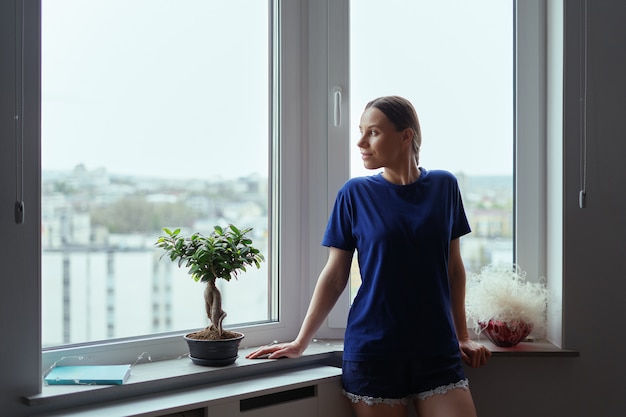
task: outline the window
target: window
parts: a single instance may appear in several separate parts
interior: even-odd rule
[[[546,257],[548,233],[560,236],[555,224],[549,232],[546,228],[547,139],[545,119],[547,94],[553,95],[555,102],[561,97],[557,87],[546,92],[546,6],[545,2],[491,1],[477,4],[451,0],[444,2],[411,2],[393,1],[379,4],[372,1],[332,2],[329,20],[341,15],[349,25],[333,25],[333,39],[329,41],[336,65],[330,67],[327,91],[332,92],[335,85],[342,87],[343,112],[351,112],[350,128],[356,130],[361,113],[367,101],[379,95],[397,94],[406,96],[414,102],[421,120],[424,138],[422,164],[427,168],[444,168],[458,175],[468,213],[474,230],[473,235],[483,234],[471,243],[464,237],[462,250],[466,266],[471,272],[486,262],[514,261],[525,269],[530,280],[545,277],[550,270],[548,285],[551,295],[548,315],[551,340],[560,340],[559,285],[561,277],[557,257],[550,265]],[[357,272],[353,271],[353,287],[343,295],[330,317],[329,327],[343,327],[352,296],[359,285]],[[355,138],[351,138],[349,146],[338,149],[329,133],[329,147],[333,145],[333,158],[338,159],[337,153],[345,152],[345,158],[352,161],[354,171],[350,175],[363,175],[355,148]],[[487,204],[498,207],[495,217],[487,211],[479,214],[480,205],[472,206],[473,200],[479,202],[486,188],[490,188]],[[451,157],[447,149],[438,147],[437,142],[458,150],[456,155],[471,156],[475,165]],[[475,175],[497,176],[497,182],[472,188],[479,182]],[[559,56],[558,33],[559,11],[555,11],[551,21],[555,23],[555,56]],[[560,196],[559,179],[551,176],[554,195]],[[437,95],[425,96],[433,86],[416,77],[424,78],[438,88]],[[482,106],[475,104],[485,96],[495,101]],[[560,63],[554,58],[554,75],[559,72]],[[462,139],[454,130],[459,125],[464,131]],[[435,43],[440,49],[423,46],[429,41]],[[383,37],[384,33],[394,33],[393,41]],[[466,11],[462,16],[454,17],[456,9]],[[340,58],[350,55],[349,66]],[[558,78],[554,78],[551,85],[559,86]],[[560,156],[557,148],[553,155],[559,161]],[[337,182],[329,181],[331,192]],[[484,137],[491,142],[479,145]],[[494,155],[498,155],[499,163],[493,163]],[[473,189],[481,189],[477,199]],[[472,119],[464,119],[466,114],[473,114]],[[557,133],[552,140],[558,142],[560,138]],[[555,165],[552,175],[559,171]]]
[[[247,334],[242,347],[290,337],[298,330],[300,303],[288,294],[300,293],[300,280],[279,280],[280,276],[298,276],[300,247],[296,244],[281,244],[281,236],[298,241],[285,231],[300,223],[300,144],[287,140],[300,131],[299,105],[281,106],[285,96],[293,96],[300,83],[299,26],[288,26],[300,17],[300,5],[242,0],[237,2],[172,1],[112,2],[67,4],[64,0],[45,0],[42,5],[44,42],[42,54],[42,156],[43,345],[71,344],[44,350],[43,369],[63,356],[88,355],[98,361],[134,361],[144,351],[154,359],[176,357],[186,352],[180,333],[206,325],[201,289],[170,261],[156,262],[160,254],[150,247],[158,235],[157,227],[186,222],[183,226],[204,231],[224,222],[245,223],[255,227],[253,239],[267,258],[261,271],[251,271],[223,286],[227,324]],[[77,294],[91,297],[77,302]],[[90,205],[98,207],[92,212],[85,208]]]
[[[351,110],[359,114],[365,100],[371,98],[369,91],[361,101],[354,97],[355,81],[350,81],[350,14],[347,0],[323,2],[272,2],[268,29],[271,34],[268,65],[271,69],[267,87],[270,92],[268,126],[269,136],[275,145],[268,154],[268,189],[273,190],[267,199],[269,244],[268,251],[274,260],[267,263],[268,273],[279,278],[269,290],[275,297],[268,306],[270,322],[245,324],[238,328],[247,334],[243,344],[249,346],[291,338],[297,333],[318,275],[326,260],[327,250],[319,244],[337,190],[350,175],[349,161],[351,149],[349,129],[354,126]],[[545,230],[544,226],[545,198],[541,185],[546,172],[542,164],[537,168],[537,156],[545,153],[545,127],[533,114],[542,113],[541,88],[519,88],[521,84],[543,86],[542,47],[545,34],[536,30],[544,13],[539,5],[515,4],[515,38],[514,82],[518,83],[514,90],[515,172],[533,172],[530,176],[515,176],[516,212],[514,251],[516,259],[529,270],[536,267],[539,275],[545,274]],[[108,339],[84,348],[94,355],[101,355],[109,360],[134,360],[144,350],[154,359],[171,357],[185,351],[179,331],[123,340],[113,345]],[[341,337],[349,304],[347,292],[331,316],[327,326],[319,331],[320,338]],[[78,346],[59,351],[44,351],[44,368],[56,358],[85,350]],[[240,136],[255,130],[239,123],[230,130]],[[156,290],[141,288],[142,294],[166,294]],[[424,119],[425,139],[432,135],[428,123]],[[82,162],[88,174],[98,168]],[[154,309],[166,315],[168,304]],[[203,2],[188,2],[190,9]],[[520,204],[530,204],[529,208],[520,209]],[[99,261],[108,268],[106,259]],[[168,322],[160,318],[157,324]]]
[[[83,2],[68,0],[43,1],[42,128],[42,224],[43,346],[71,344],[191,329],[207,325],[200,285],[188,278],[187,271],[161,258],[153,244],[164,226],[210,233],[214,224],[253,227],[252,237],[263,254],[269,253],[269,148],[270,100],[268,2],[126,1]],[[224,325],[271,321],[272,283],[266,262],[260,270],[252,269],[240,279],[221,286],[228,315]]]

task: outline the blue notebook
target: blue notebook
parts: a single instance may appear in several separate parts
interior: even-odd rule
[[[46,384],[51,385],[120,385],[124,383],[130,375],[131,364],[123,365],[110,365],[102,366],[98,365],[90,366],[55,366],[46,376],[44,380]]]

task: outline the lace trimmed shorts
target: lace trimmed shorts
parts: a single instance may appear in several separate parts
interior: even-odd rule
[[[345,395],[353,402],[364,402],[370,405],[382,403],[391,405],[398,404],[407,404],[407,399],[412,398],[425,399],[435,394],[444,394],[457,388],[468,389],[468,384],[461,360],[457,354],[449,357],[420,359],[353,361],[343,361],[342,370],[342,382]]]

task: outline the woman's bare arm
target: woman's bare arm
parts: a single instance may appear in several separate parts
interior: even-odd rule
[[[282,357],[298,357],[303,353],[326,318],[344,289],[348,281],[353,254],[354,253],[331,247],[327,262],[320,274],[306,315],[298,335],[292,342],[263,346],[245,356],[252,359],[267,355],[270,359]]]
[[[465,307],[466,279],[466,274],[460,251],[460,239],[451,240],[448,267],[451,297],[451,311],[463,360],[469,365],[473,367],[477,367],[486,364],[487,360],[491,355],[491,352],[484,346],[470,339],[468,330],[467,329]]]

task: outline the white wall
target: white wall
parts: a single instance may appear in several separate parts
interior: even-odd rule
[[[580,168],[578,78],[580,0],[566,0],[565,5],[566,54],[564,167],[563,238],[563,345],[581,351],[579,358],[494,358],[486,368],[468,371],[479,413],[482,417],[497,416],[626,416],[623,376],[626,372],[623,319],[626,315],[626,281],[621,270],[626,248],[623,237],[626,233],[626,195],[621,189],[626,151],[626,24],[626,3],[620,0],[589,0],[589,61],[588,162],[587,207],[581,210],[578,205]],[[32,156],[24,159],[24,179],[30,186],[25,188],[26,222],[18,226],[13,220],[16,193],[16,157],[14,113],[15,103],[14,69],[15,1],[1,1],[0,6],[0,138],[2,145],[0,156],[0,229],[2,233],[0,311],[2,345],[0,357],[0,407],[2,414],[18,417],[31,414],[20,396],[36,392],[40,371],[38,323],[39,221],[30,214],[39,203],[38,133],[37,114],[32,114],[25,122],[24,152]],[[37,100],[38,62],[27,62],[25,92],[28,100]],[[27,28],[27,42],[38,43],[39,28]],[[27,12],[34,6],[36,0],[25,0]]]

